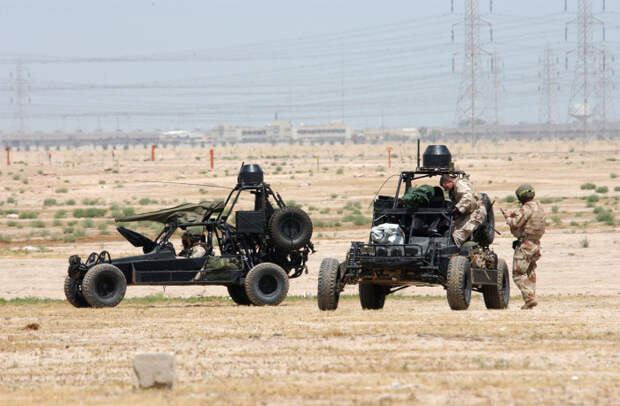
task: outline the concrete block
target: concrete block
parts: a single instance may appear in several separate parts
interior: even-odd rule
[[[133,363],[134,377],[135,386],[142,388],[172,388],[176,382],[176,362],[173,354],[165,353],[140,353],[135,356]]]

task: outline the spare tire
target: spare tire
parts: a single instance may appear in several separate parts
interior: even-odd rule
[[[312,234],[313,228],[311,220],[307,213],[297,207],[289,206],[275,212],[271,217],[269,221],[268,230],[271,239],[276,247],[284,250],[293,251],[303,247],[310,241]]]
[[[270,305],[274,306],[279,304],[286,298],[289,287],[289,281],[288,276],[284,270],[279,266],[272,263],[266,262],[255,266],[249,271],[245,278],[245,291],[250,301],[257,306]]]
[[[113,307],[119,304],[124,297],[127,284],[125,276],[116,266],[106,263],[102,263],[96,265],[89,269],[84,277],[82,284],[82,292],[87,302],[93,307],[99,308],[102,307]]]
[[[474,232],[473,236],[473,240],[483,246],[488,246],[492,244],[494,240],[495,234],[495,222],[493,210],[493,207],[489,198],[486,193],[481,193],[480,195],[483,202],[485,206],[487,213],[487,217],[485,221]]]

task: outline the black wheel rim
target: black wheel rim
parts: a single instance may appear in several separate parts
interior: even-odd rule
[[[113,296],[117,286],[117,279],[110,275],[102,275],[97,279],[95,289],[98,296],[105,299]]]
[[[278,286],[278,282],[276,278],[272,275],[264,275],[259,279],[258,287],[262,294],[267,295],[272,295],[277,290]]]
[[[295,239],[299,235],[301,231],[302,226],[300,222],[296,218],[292,217],[288,217],[282,221],[280,228],[282,235],[291,240]]]

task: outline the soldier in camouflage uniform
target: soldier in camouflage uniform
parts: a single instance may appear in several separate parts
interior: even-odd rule
[[[515,193],[522,205],[519,209],[503,214],[512,234],[518,239],[513,244],[514,251],[513,266],[513,280],[521,292],[525,303],[521,309],[530,309],[538,305],[535,299],[536,277],[536,263],[541,256],[540,240],[545,231],[545,215],[542,207],[539,202],[534,200],[535,190],[529,185],[522,185],[517,188]]]
[[[207,252],[203,242],[202,241],[202,233],[193,233],[189,231],[185,231],[182,235],[181,240],[182,238],[183,250],[179,254],[179,256],[190,258],[196,258],[204,256]]]
[[[181,239],[183,246],[183,250],[179,254],[179,256],[187,258],[199,258],[205,256],[207,253],[206,245],[202,242],[202,233],[193,233],[189,231],[185,231],[182,235]],[[201,277],[201,273],[199,272],[194,276],[194,280],[199,280]]]
[[[467,178],[462,178],[452,175],[445,174],[441,176],[440,185],[449,192],[450,199],[455,202],[455,206],[451,214],[456,216],[453,238],[457,246],[461,246],[486,219],[487,215],[486,209],[483,202],[478,194],[474,190],[472,183]]]

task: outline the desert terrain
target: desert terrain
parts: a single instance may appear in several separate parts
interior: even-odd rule
[[[451,312],[441,288],[410,288],[388,298],[382,311],[362,311],[352,285],[337,312],[319,313],[315,298],[319,264],[324,257],[343,259],[350,241],[367,239],[373,196],[387,177],[416,167],[416,144],[394,144],[390,169],[385,145],[273,145],[215,147],[215,169],[209,169],[209,148],[157,147],[155,161],[151,161],[150,148],[137,148],[54,150],[12,151],[10,167],[2,159],[0,209],[0,399],[1,404],[67,403],[282,404],[496,404],[498,400],[511,404],[614,404],[620,396],[620,315],[620,141],[482,141],[474,149],[468,142],[448,144],[457,168],[468,172],[477,189],[494,198],[498,232],[493,249],[511,265],[511,238],[498,210],[515,207],[514,190],[520,183],[532,183],[547,213],[548,226],[538,267],[539,307],[529,312],[520,311],[521,299],[514,284],[508,311],[487,311],[478,293],[467,311]],[[192,202],[224,198],[228,191],[209,186],[234,186],[239,165],[243,162],[261,164],[267,181],[289,203],[299,205],[313,217],[315,253],[311,256],[308,273],[290,282],[289,298],[276,308],[235,307],[221,287],[128,287],[126,300],[114,309],[74,309],[63,300],[62,285],[69,255],[109,250],[113,257],[140,253],[115,231],[114,217]],[[172,391],[140,391],[132,387],[131,361],[136,352],[157,351],[176,353],[178,384]],[[157,234],[157,224],[141,223],[135,229],[149,235]],[[396,178],[386,181],[380,194],[393,194]]]

